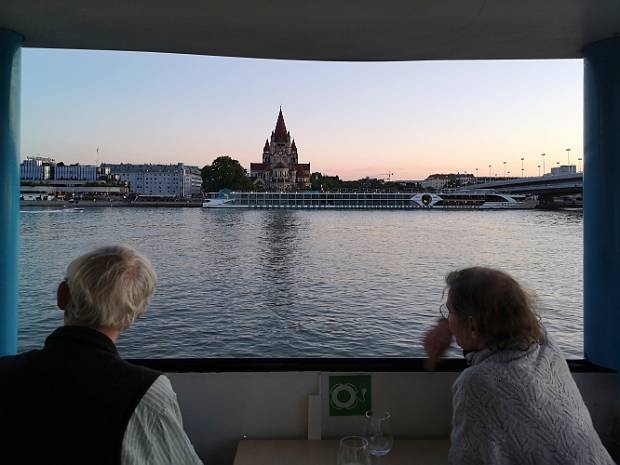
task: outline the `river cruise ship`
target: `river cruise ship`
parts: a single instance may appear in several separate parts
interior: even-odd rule
[[[411,209],[525,209],[534,208],[537,202],[535,197],[522,195],[511,195],[479,190],[481,191],[459,191],[432,193],[394,193],[352,192],[348,193],[307,191],[303,192],[241,192],[223,191],[216,193],[210,193],[203,203],[203,208],[246,208],[269,209]]]

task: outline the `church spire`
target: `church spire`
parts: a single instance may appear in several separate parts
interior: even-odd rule
[[[266,152],[270,150],[270,147],[268,139],[267,138],[264,146],[264,152]]]
[[[280,108],[275,131],[275,140],[278,141],[286,141],[286,140],[288,133],[284,120],[284,119],[281,107]]]

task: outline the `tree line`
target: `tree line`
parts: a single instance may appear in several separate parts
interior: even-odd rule
[[[237,191],[262,191],[262,186],[256,185],[250,177],[246,169],[237,161],[228,156],[219,156],[210,165],[206,165],[200,170],[203,182],[203,188],[205,192],[215,192],[225,189]],[[391,182],[368,177],[353,181],[345,181],[336,176],[328,176],[318,172],[311,173],[309,190],[318,191],[374,191],[393,192],[407,190],[415,190],[420,188],[419,183]]]

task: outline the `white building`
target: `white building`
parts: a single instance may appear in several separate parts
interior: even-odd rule
[[[99,180],[101,176],[108,176],[110,173],[110,169],[93,165],[84,165],[76,164],[70,165],[58,164],[54,166],[53,179],[56,180],[75,180],[94,181]]]
[[[564,175],[575,174],[577,173],[576,166],[574,165],[560,165],[562,166],[553,167],[550,169],[550,173],[547,173],[543,176],[549,176]]]
[[[54,159],[43,157],[27,157],[20,165],[20,179],[29,180],[38,180],[42,181],[51,179],[54,165],[55,164]]]
[[[425,180],[421,181],[421,185],[423,188],[442,189],[448,186],[449,187],[460,186],[476,182],[473,174],[461,173],[451,173],[449,174],[430,174]]]
[[[199,168],[179,163],[175,165],[149,164],[102,164],[102,167],[111,169],[111,174],[120,180],[129,183],[129,192],[141,195],[157,197],[190,198],[200,196],[202,181]]]
[[[20,200],[51,200],[56,198],[63,199],[100,199],[121,198],[127,194],[127,187],[120,185],[114,185],[104,181],[80,180],[49,180],[48,182],[42,183],[34,183],[20,186]]]

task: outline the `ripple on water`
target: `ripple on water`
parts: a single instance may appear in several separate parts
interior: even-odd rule
[[[125,243],[134,246],[151,258],[160,280],[149,310],[119,341],[120,350],[126,357],[311,357],[422,356],[421,337],[437,316],[445,274],[454,269],[477,264],[498,267],[510,272],[535,294],[543,321],[569,357],[582,357],[583,336],[582,215],[571,212],[513,211],[486,212],[396,211],[268,211],[179,209],[98,209],[72,213],[24,210],[21,215],[20,298],[20,351],[41,346],[46,335],[62,322],[62,313],[55,308],[55,289],[71,259],[93,247],[111,243]]]

